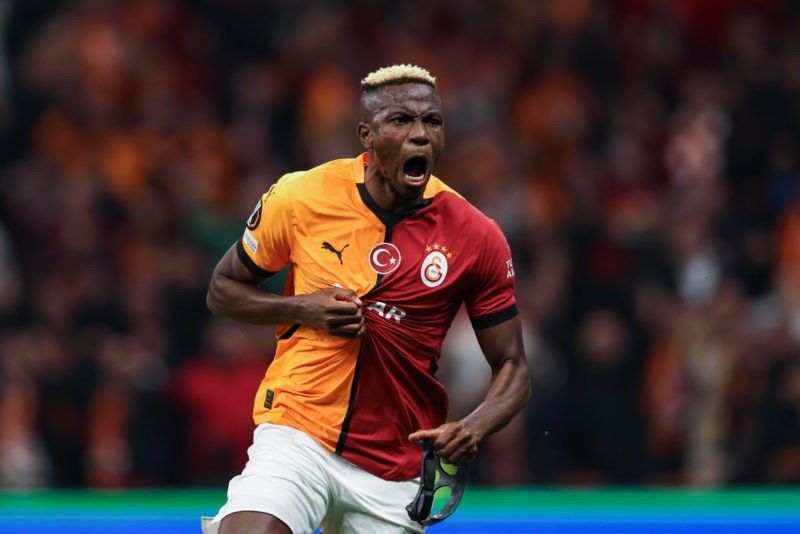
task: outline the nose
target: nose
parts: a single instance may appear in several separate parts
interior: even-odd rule
[[[414,144],[422,146],[426,145],[430,142],[428,130],[423,121],[418,117],[412,121],[409,132],[409,140]]]

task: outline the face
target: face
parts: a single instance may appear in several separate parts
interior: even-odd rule
[[[440,99],[435,88],[425,84],[410,83],[384,87],[370,97],[367,115],[359,126],[359,134],[365,148],[371,151],[367,178],[379,182],[381,192],[385,195],[392,194],[395,198],[395,204],[410,205],[420,200],[435,164],[444,151],[443,118]]]

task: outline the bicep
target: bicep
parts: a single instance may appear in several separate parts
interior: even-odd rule
[[[254,286],[258,286],[266,278],[252,273],[242,261],[239,257],[236,249],[236,245],[232,245],[219,261],[214,270],[212,277],[212,285],[215,280],[228,279]]]
[[[521,320],[518,315],[497,325],[475,330],[477,339],[483,353],[494,374],[509,360],[518,365],[526,365],[522,336]]]

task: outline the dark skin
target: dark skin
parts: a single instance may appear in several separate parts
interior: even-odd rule
[[[409,208],[420,202],[434,165],[444,152],[444,139],[443,118],[440,99],[435,89],[425,84],[404,84],[385,87],[366,98],[362,99],[362,121],[358,126],[358,135],[369,156],[364,180],[371,197],[386,211],[395,212]],[[424,171],[419,180],[409,180],[403,168],[405,163],[414,158],[425,160]]]
[[[365,185],[371,197],[384,209],[390,212],[402,211],[419,203],[436,162],[444,151],[444,135],[441,102],[436,89],[423,82],[387,86],[367,95],[362,101],[362,121],[358,126],[358,135],[369,156],[365,174]],[[257,288],[263,279],[250,273],[238,258],[232,246],[214,269],[207,297],[208,308],[217,315],[243,322],[267,325],[294,323],[308,325],[331,334],[350,338],[362,335],[364,328],[363,303],[352,290],[334,287],[320,290],[306,295],[284,296],[265,294]],[[479,344],[492,372],[489,389],[483,402],[471,413],[460,421],[452,421],[432,429],[420,429],[407,436],[410,441],[432,438],[437,455],[448,463],[458,464],[470,461],[476,456],[478,443],[507,424],[522,409],[530,394],[530,379],[523,348],[520,319],[516,317],[498,325],[475,331]],[[237,512],[224,517],[219,534],[243,533],[288,534],[290,529],[273,515],[257,512]]]

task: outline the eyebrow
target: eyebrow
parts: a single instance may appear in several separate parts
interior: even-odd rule
[[[440,105],[431,104],[432,105],[421,110],[415,110],[403,105],[403,103],[389,102],[384,105],[379,106],[374,109],[374,116],[378,116],[380,114],[402,113],[414,116],[419,116],[423,117],[431,115],[442,115],[442,110]]]

